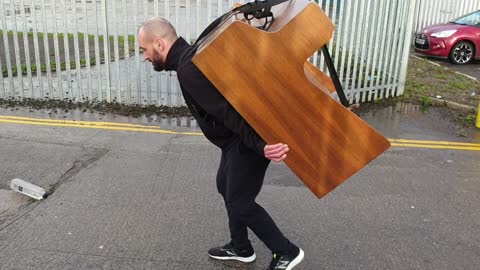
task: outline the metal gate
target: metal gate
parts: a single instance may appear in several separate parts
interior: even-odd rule
[[[3,73],[0,83],[0,98],[10,98],[59,99],[86,102],[104,101],[131,104],[179,106],[184,105],[175,72],[154,72],[150,64],[143,62],[136,35],[139,25],[147,18],[158,15],[167,18],[177,28],[177,32],[191,43],[210,22],[233,6],[233,0],[19,0],[0,0],[0,13],[5,14],[0,21],[3,45],[0,49],[0,67]],[[354,0],[319,0],[319,4],[337,26],[333,39],[328,43],[336,67],[348,98],[352,101],[366,101],[381,98],[401,95],[404,89],[415,7],[418,0]],[[322,56],[316,52],[309,60],[324,71],[328,73]]]

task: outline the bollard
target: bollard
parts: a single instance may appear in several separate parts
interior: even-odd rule
[[[480,103],[477,111],[477,115],[476,126],[478,128],[480,128]]]

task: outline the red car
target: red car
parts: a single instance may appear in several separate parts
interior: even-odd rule
[[[425,55],[443,58],[448,58],[453,64],[466,64],[471,62],[475,59],[480,59],[480,10],[479,10],[472,13],[465,15],[450,22],[449,23],[429,26],[416,33],[415,38],[415,51]]]

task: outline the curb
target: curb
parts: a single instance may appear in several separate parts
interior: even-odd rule
[[[432,100],[433,105],[440,106],[445,106],[449,108],[463,111],[468,112],[477,112],[477,108],[476,108],[472,106],[466,105],[451,101],[439,99],[431,97],[430,99]]]

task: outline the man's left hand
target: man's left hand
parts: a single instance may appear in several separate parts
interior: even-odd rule
[[[287,156],[286,154],[289,150],[288,145],[281,143],[277,143],[279,144],[271,145],[266,145],[264,148],[264,154],[267,159],[277,162],[283,161],[286,157]]]

